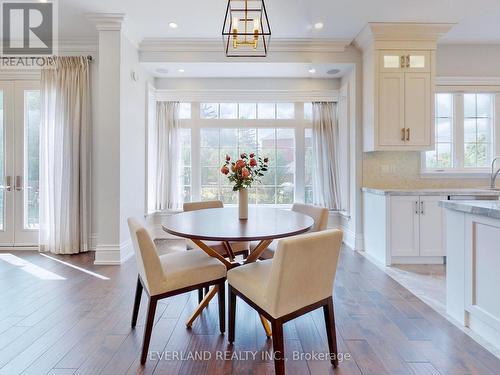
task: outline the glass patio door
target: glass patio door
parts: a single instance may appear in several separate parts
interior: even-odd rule
[[[39,135],[40,113],[40,100],[39,83],[30,81],[18,81],[12,82],[0,81],[0,247],[32,247],[38,245],[39,211]]]

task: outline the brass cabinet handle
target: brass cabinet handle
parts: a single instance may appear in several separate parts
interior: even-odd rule
[[[422,201],[420,201],[420,214],[423,215],[424,215],[424,202]]]
[[[418,215],[419,215],[419,201],[415,201],[415,214]]]
[[[406,141],[410,141],[410,128],[406,128]]]
[[[406,129],[404,128],[402,128],[401,131],[401,140],[404,141],[405,141],[405,133]]]
[[[11,180],[11,176],[6,176],[5,179],[6,179],[5,182],[6,186],[5,184],[5,189],[8,193],[9,192],[12,190]]]
[[[15,181],[15,190],[18,191],[22,191],[23,189],[23,180],[22,176],[16,176]]]
[[[400,66],[401,68],[405,68],[405,66],[406,62],[405,64],[406,59],[404,55],[403,54],[400,58]]]
[[[405,58],[406,62],[406,68],[410,68],[410,57],[408,54]]]

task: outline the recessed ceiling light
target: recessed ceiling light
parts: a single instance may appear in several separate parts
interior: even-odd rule
[[[314,28],[317,30],[319,30],[323,28],[324,26],[325,25],[321,22],[318,22],[314,24]]]
[[[340,69],[330,69],[332,70],[328,70],[327,73],[327,74],[332,75],[334,75],[340,73]]]
[[[182,69],[178,69],[179,74],[180,73],[184,73],[185,71],[185,70],[181,68]]]
[[[174,22],[171,22],[167,25],[171,28],[174,29],[178,28],[178,24]]]
[[[311,74],[312,74],[316,73],[316,69],[315,68],[311,68],[307,71]]]

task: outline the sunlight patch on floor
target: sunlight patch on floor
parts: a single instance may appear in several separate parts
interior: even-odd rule
[[[45,280],[66,280],[65,278],[45,269],[30,262],[14,255],[9,253],[0,253],[0,259],[14,266],[18,267],[22,270],[40,279]]]
[[[104,280],[111,280],[107,277],[99,274],[88,270],[86,269],[72,264],[53,257],[46,254],[40,253],[39,255],[43,256],[52,260],[60,263],[67,266],[80,271],[88,274],[97,278]]]

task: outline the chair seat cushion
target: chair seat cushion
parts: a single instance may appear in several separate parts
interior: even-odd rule
[[[174,252],[160,256],[160,261],[163,269],[166,276],[165,289],[162,293],[179,289],[195,285],[222,278],[226,276],[226,267],[218,260],[209,256],[201,250],[197,249],[190,250],[192,251]]]
[[[227,272],[227,277],[228,283],[260,307],[267,311],[267,303],[264,297],[268,281],[271,274],[272,260],[265,260],[243,265],[232,269]]]

